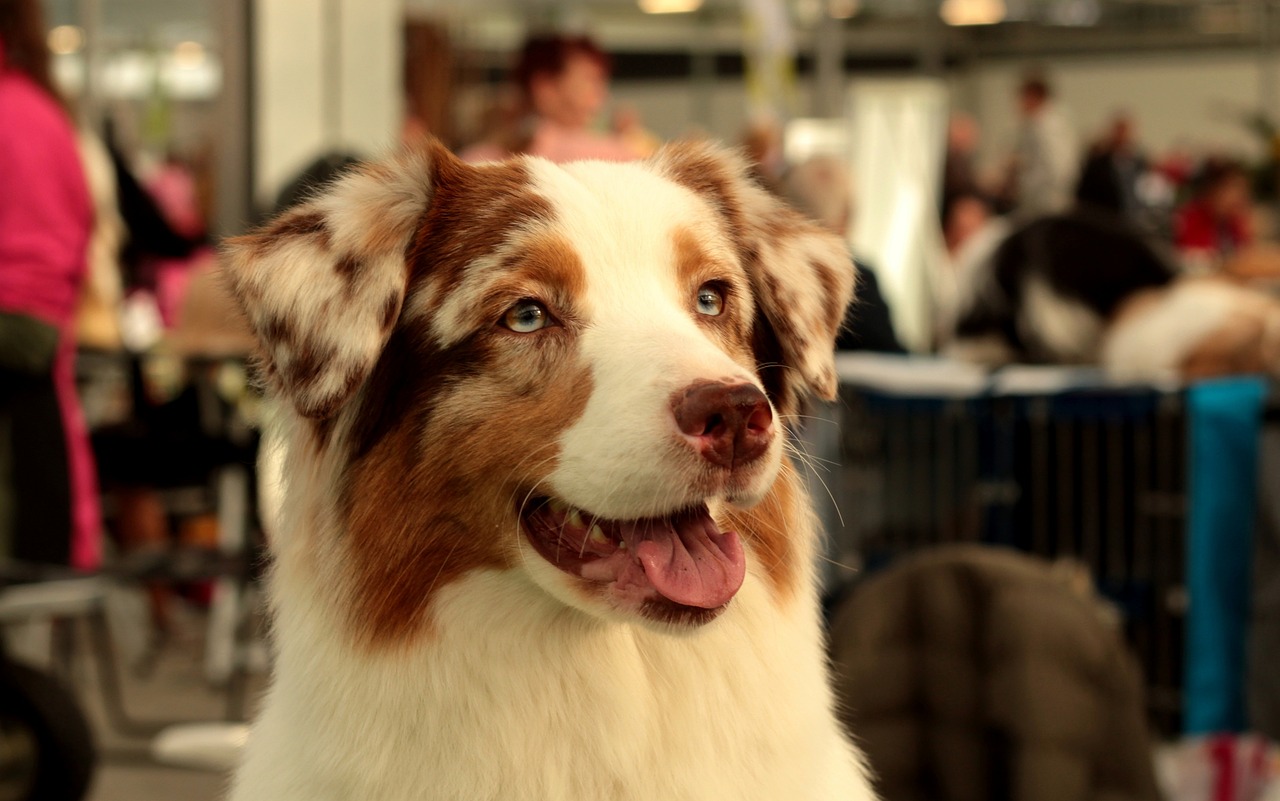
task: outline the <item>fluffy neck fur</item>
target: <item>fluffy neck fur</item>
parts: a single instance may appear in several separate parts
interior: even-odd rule
[[[316,530],[314,522],[335,519],[326,510],[330,473],[321,462],[312,472],[295,475],[286,491],[282,528],[272,540],[277,559],[270,586],[279,656],[275,679],[231,797],[235,801],[294,801],[468,799],[648,800],[871,799],[857,761],[832,715],[811,566],[816,529],[809,513],[792,522],[805,565],[804,590],[781,604],[753,558],[744,587],[724,615],[699,631],[663,634],[640,626],[603,623],[550,598],[519,571],[479,571],[436,591],[433,632],[400,649],[360,650],[339,623],[343,592],[325,577],[339,532]],[[779,480],[803,492],[792,470],[785,468]]]

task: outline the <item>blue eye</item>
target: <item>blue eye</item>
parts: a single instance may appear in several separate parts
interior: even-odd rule
[[[724,311],[725,300],[723,291],[711,283],[702,285],[697,294],[697,306],[699,313],[710,316],[718,316]]]
[[[517,303],[506,312],[501,322],[503,326],[517,333],[532,333],[546,327],[550,322],[550,316],[545,307],[536,301],[525,300]]]

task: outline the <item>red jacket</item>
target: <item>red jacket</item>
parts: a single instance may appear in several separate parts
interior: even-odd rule
[[[1252,243],[1252,237],[1244,215],[1237,215],[1219,220],[1203,201],[1192,201],[1178,211],[1175,221],[1175,243],[1179,250],[1209,251],[1223,258]]]

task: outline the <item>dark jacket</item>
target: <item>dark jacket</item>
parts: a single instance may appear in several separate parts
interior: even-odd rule
[[[906,352],[897,339],[889,308],[881,292],[873,269],[861,262],[856,262],[858,274],[856,296],[846,311],[844,322],[837,339],[836,348],[840,350],[868,351],[901,354]]]
[[[1106,621],[1099,603],[1070,588],[1045,561],[1003,550],[970,546],[938,548],[899,563],[860,584],[835,612],[831,634],[837,686],[851,733],[865,750],[885,801],[1153,801],[1158,798],[1146,728],[1139,675],[1115,627]]]

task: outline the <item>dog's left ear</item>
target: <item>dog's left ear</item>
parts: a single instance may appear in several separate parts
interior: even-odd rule
[[[653,162],[661,173],[705,198],[717,209],[737,247],[742,264],[750,276],[759,311],[755,334],[756,356],[761,377],[775,404],[785,413],[794,413],[807,393],[832,401],[836,396],[838,383],[834,363],[834,344],[854,292],[855,270],[844,241],[797,213],[769,193],[751,178],[747,164],[740,155],[704,142],[687,142],[667,146],[654,156]]]

